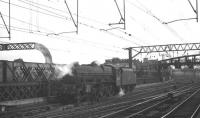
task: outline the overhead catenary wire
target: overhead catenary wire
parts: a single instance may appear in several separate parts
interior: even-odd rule
[[[90,26],[83,23],[79,23],[85,26],[90,27],[90,28],[95,28],[93,26]],[[17,19],[19,21],[21,22],[22,20]],[[34,25],[29,23],[29,25]],[[58,34],[62,34],[62,32]],[[57,34],[57,33],[53,33],[53,34]],[[1,0],[0,0],[1,1]],[[16,18],[15,19],[16,19]],[[97,29],[97,28],[96,28]],[[64,32],[63,33],[64,33]]]
[[[167,24],[167,23],[159,18],[148,9],[145,5],[140,2],[141,1],[136,0],[147,12],[145,13],[151,13],[149,15],[153,17],[162,24],[163,24],[163,26],[167,29],[176,37],[182,42],[185,42],[185,39],[178,34],[177,31],[176,31],[168,25]]]
[[[38,31],[33,31],[32,33],[34,32],[43,33],[44,35],[49,36],[49,33],[48,32],[53,32],[53,31],[47,29],[42,27],[46,32],[39,31],[39,32]],[[31,24],[22,20],[13,17],[10,18],[26,24],[28,24],[37,27],[36,25]],[[116,47],[120,49],[120,47],[117,46],[112,46],[116,48]],[[88,40],[84,40],[84,41],[88,42]],[[100,43],[99,45],[105,45]],[[21,29],[24,30],[23,28],[20,28]],[[89,42],[91,42],[90,40]],[[94,43],[93,41],[92,43]],[[6,16],[6,15],[5,15]],[[8,16],[7,17],[8,17]],[[19,28],[18,29],[19,29]],[[26,29],[25,29],[26,30]],[[54,34],[54,33],[53,34]],[[55,33],[56,34],[56,33]],[[107,45],[108,46],[108,45]],[[110,46],[110,45],[109,45]]]
[[[132,5],[137,8],[141,11],[147,14],[148,15],[149,15],[156,19],[158,22],[162,24],[162,26],[163,26],[168,30],[172,33],[171,34],[178,38],[181,42],[184,42],[184,38],[179,35],[175,30],[168,25],[167,25],[165,21],[162,20],[152,13],[151,10],[150,10],[144,5],[140,2],[141,1],[136,0],[140,5],[142,7],[140,7],[136,5],[132,2],[131,2],[128,0],[127,0],[130,5]]]
[[[25,0],[28,1],[30,4],[30,1],[33,5],[34,4],[38,6],[43,7],[54,10],[54,11],[58,11],[65,14],[66,12],[66,11],[53,7],[42,4],[34,2],[32,2],[30,0]],[[87,20],[92,21],[99,24],[103,25],[107,25],[107,23],[104,23],[96,19],[89,18],[81,15],[79,13],[79,17]],[[75,13],[71,14],[76,16],[78,14]]]
[[[56,51],[58,51],[61,52],[59,51],[71,53],[72,51],[64,49],[58,49],[50,47],[47,47],[50,49]],[[29,31],[25,31],[18,29],[13,29],[13,28],[11,25],[12,30],[19,31],[20,32],[29,33]],[[79,52],[78,53],[87,55],[91,56],[91,53]],[[4,44],[11,43],[13,42],[9,42],[1,41],[0,42]],[[113,58],[110,56],[102,55],[106,57]],[[111,51],[111,50],[105,48],[101,48],[101,49],[105,49]],[[39,34],[37,35],[41,35],[43,34]],[[2,27],[0,27],[0,28],[4,28]],[[2,25],[1,23],[0,25]],[[44,34],[43,36],[45,36]],[[28,29],[27,28],[27,30],[28,30]],[[56,39],[57,39],[57,38],[56,37]],[[97,47],[96,46],[96,48],[97,48]],[[105,53],[104,52],[104,54],[105,54]],[[101,55],[101,54],[100,53],[100,55]]]
[[[20,19],[10,16],[11,19],[19,22],[24,24],[31,25],[31,26],[38,27],[38,26],[33,24]],[[41,26],[40,25],[40,29],[42,29],[49,32],[54,32],[54,31]],[[2,14],[3,16],[8,17],[10,17],[4,14]],[[39,30],[36,31],[41,32]]]
[[[126,39],[122,36],[117,35],[109,31],[105,31],[107,34],[108,32],[108,34],[121,39],[124,40],[125,40],[134,44],[139,45],[137,46],[141,45],[134,42],[135,41],[131,41],[127,39]],[[87,27],[92,28],[98,30],[99,30],[99,28],[95,28],[94,26],[89,25],[85,23],[79,23]],[[65,33],[66,32],[62,32],[58,33],[51,33],[57,35]],[[160,21],[162,21],[158,19],[158,18],[156,19]],[[37,9],[36,12],[38,12]],[[148,13],[150,12],[145,12]],[[170,31],[172,31],[171,29]],[[126,34],[125,32],[124,34]],[[3,0],[0,0],[1,1]],[[21,1],[22,1],[23,0],[21,0]],[[144,11],[144,10],[143,9],[143,11]],[[68,18],[68,20],[69,20],[69,19]],[[176,34],[177,36],[177,33]]]
[[[168,24],[179,21],[190,20],[196,20],[198,18],[181,18],[183,19],[178,19],[166,22],[162,23],[164,24]]]
[[[108,51],[119,53],[120,51],[115,50],[108,48],[102,47],[102,44],[99,45],[99,46],[94,42],[89,41],[91,42],[87,41],[89,40],[75,38],[69,37],[66,38],[66,36],[55,36],[58,37],[63,38],[63,40],[64,40],[68,39],[69,42],[76,42],[76,40],[70,40],[68,38],[74,39],[78,39],[78,40],[83,42],[86,43],[86,42],[90,45],[96,48],[100,48]],[[16,27],[12,26],[11,25],[12,29],[13,30],[18,31],[26,33],[30,33],[29,30],[30,29]],[[44,32],[38,32],[33,30],[32,34],[42,35],[43,36],[48,36],[46,34],[48,33]],[[116,46],[114,46],[112,47],[120,50],[122,49]],[[2,24],[0,24],[0,25],[4,25]],[[58,39],[57,37],[56,39]]]
[[[54,51],[63,52],[71,53],[72,51],[64,49],[58,49],[51,47],[48,46],[48,50],[49,49]],[[81,54],[86,55],[88,56],[91,56],[91,53],[79,52],[77,53]],[[6,44],[11,43],[13,42],[0,41],[1,44]],[[108,58],[113,58],[113,57],[105,55],[102,55]],[[1,27],[0,26],[0,28],[1,28]]]
[[[130,18],[130,19],[136,22],[139,26],[143,28],[146,33],[147,31],[149,35],[150,34],[152,37],[153,35],[153,39],[154,38],[158,40],[162,40],[157,37],[155,36],[154,35],[152,32],[150,32],[146,26],[143,25],[145,24],[140,23],[135,20],[136,19],[131,16],[130,17]],[[149,44],[144,41],[146,45],[150,45]]]
[[[127,40],[127,39],[123,39],[124,37],[122,35],[116,34],[111,31],[103,31],[109,34],[119,38],[123,40]],[[88,23],[85,23],[85,26],[91,28],[96,29],[94,30],[99,30],[99,28],[92,25],[88,25]],[[59,35],[58,36],[66,32],[61,32],[59,33],[55,33],[55,35]],[[120,31],[120,32],[124,32],[125,35],[126,33],[126,31],[121,31],[120,29],[116,29]],[[135,41],[130,41],[130,40],[129,38],[128,41],[129,43],[129,40],[132,44],[134,42],[135,44]],[[141,45],[137,43],[136,45]],[[160,20],[158,19],[157,19],[158,21]],[[154,18],[156,18],[155,16]],[[161,21],[160,23],[162,23]],[[147,13],[148,13],[148,12],[147,11]],[[134,38],[134,37],[133,36],[133,38]],[[136,38],[136,40],[137,40],[137,39]]]
[[[31,7],[35,7],[42,10],[50,13],[55,15],[57,16],[53,16],[51,15],[49,16],[55,17],[60,16],[57,18],[60,18],[64,20],[72,20],[72,19],[65,16],[57,13],[53,11],[51,11],[47,9],[45,9],[35,5],[33,5],[37,3],[29,1],[30,2],[32,3],[29,3],[22,0],[17,0],[23,2],[24,3],[33,6]],[[12,5],[22,8],[36,12],[47,15],[49,14],[42,12],[38,10],[28,8],[17,4],[12,3],[11,5]],[[97,23],[106,25],[106,24],[96,20],[92,19],[89,19]],[[59,11],[61,11],[66,14],[66,11],[59,10]],[[2,0],[0,0],[2,2],[7,3],[9,3]],[[88,19],[90,18],[83,17],[82,15],[82,18]],[[51,8],[57,10],[56,8],[49,7],[49,8]],[[48,7],[49,6],[43,5],[41,6],[46,6],[48,9]],[[79,17],[81,17],[80,14]],[[40,5],[39,3],[38,5]],[[76,15],[75,13],[74,15]]]
[[[194,18],[182,18],[169,21],[164,23],[164,24],[168,24],[173,23],[179,21],[193,20],[197,20],[198,23],[198,0],[196,0],[196,9],[195,9],[190,0],[187,0],[191,7],[193,11],[196,15],[196,17]]]
[[[66,20],[71,20],[67,18],[68,17],[62,18],[65,16],[61,17],[60,17],[52,15],[39,11],[27,8],[13,3],[10,4],[21,8],[22,8],[36,12],[40,13],[54,17],[60,18]],[[134,42],[124,38],[124,37],[118,35],[110,32],[109,31],[105,31],[107,34],[108,32],[108,34],[123,40],[126,41],[127,41],[139,46],[138,44]],[[80,22],[78,23],[87,27],[95,29],[99,31],[100,31],[102,30],[91,25],[89,25],[85,23]],[[56,35],[58,34],[62,34],[66,32],[60,32],[58,33],[52,33]],[[2,0],[0,0],[0,2],[9,3]]]
[[[152,11],[148,9],[145,5],[140,2],[141,1],[136,0],[140,5],[140,7],[141,5],[143,9],[144,8],[145,13],[153,17],[158,21],[163,24],[165,22],[162,20],[154,14],[151,12]]]
[[[36,9],[31,9],[17,4],[11,3],[10,2],[11,5],[21,8],[29,10],[40,13],[41,14],[42,14],[50,16],[61,19],[66,19],[68,18],[64,16],[60,16],[60,14],[56,15],[51,14],[39,11],[35,10]],[[0,2],[4,3],[9,4],[8,2],[1,0],[0,1]]]
[[[130,37],[131,37],[137,40],[138,41],[142,42],[143,44],[147,44],[146,41],[141,40],[141,39],[134,35],[130,33],[128,33],[128,32],[123,30],[123,31],[119,29],[115,29],[129,36]],[[141,45],[137,43],[138,46],[142,46]]]
[[[144,9],[142,11],[146,13],[152,16],[158,20],[159,22],[164,23],[164,22],[154,15],[153,16],[152,12],[148,12],[151,10],[148,10],[148,9],[138,1],[136,1],[140,3],[140,6],[141,4],[144,8],[145,7],[146,11],[146,12],[145,11]],[[176,32],[168,26],[166,27],[170,30],[168,31],[170,31],[181,40],[183,40],[183,39],[180,35],[176,34],[178,33]],[[89,28],[93,28],[95,27],[91,27]],[[89,25],[84,25],[87,26]],[[117,37],[120,38],[122,37]],[[139,8],[138,6],[137,8]],[[110,32],[109,34],[111,34]],[[0,0],[1,1],[3,0]],[[141,8],[140,9],[141,11]],[[169,29],[169,28],[170,28],[171,29]],[[62,33],[62,32],[61,31],[61,33]],[[116,35],[115,36],[116,38]]]

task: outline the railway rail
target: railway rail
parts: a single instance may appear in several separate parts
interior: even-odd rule
[[[102,102],[92,105],[88,105],[82,106],[77,108],[77,107],[70,109],[58,111],[58,110],[48,112],[33,116],[34,117],[36,118],[41,117],[41,118],[43,117],[57,115],[61,114],[59,115],[67,114],[68,116],[76,114],[85,114],[87,112],[98,111],[102,109],[111,108],[116,105],[119,105],[125,103],[122,101],[133,101],[133,97],[136,101],[136,99],[141,99],[139,98],[144,97],[151,93],[151,95],[160,93],[169,89],[173,89],[174,87],[175,86],[171,85],[171,81],[170,83],[167,83],[159,85],[151,86],[151,88],[147,87],[144,87],[140,89],[138,88],[132,93],[124,96],[122,97],[112,97],[107,99]],[[156,90],[159,88],[160,88],[160,91]]]
[[[191,118],[199,118],[200,116],[200,105],[198,105],[198,106],[192,115]]]
[[[128,107],[127,108],[112,112],[108,114],[98,117],[99,118],[136,118],[134,117],[139,118],[144,118],[148,117],[143,115],[144,114],[141,114],[148,110],[155,107],[156,106],[160,106],[161,104],[169,102],[171,100],[172,96],[173,95],[177,97],[182,98],[181,96],[185,96],[186,92],[188,95],[188,91],[190,92],[192,89],[194,92],[194,88],[193,87],[188,89],[175,91],[170,92],[170,94],[163,94],[150,99],[143,102],[131,105]]]
[[[92,118],[95,117],[97,117],[103,114],[105,114],[114,111],[126,108],[127,107],[131,105],[129,104],[136,104],[136,103],[144,101],[154,97],[161,93],[170,91],[171,90],[165,90],[167,89],[166,85],[165,87],[163,86],[161,87],[160,85],[160,89],[159,91],[157,87],[156,89],[149,91],[151,90],[146,91],[142,93],[139,92],[139,93],[135,95],[133,91],[133,95],[129,95],[129,96],[123,98],[117,99],[109,103],[108,101],[106,104],[100,104],[89,107],[81,108],[83,109],[73,110],[75,111],[71,110],[63,111],[58,112],[58,111],[46,113],[38,115],[36,115],[30,118],[42,118],[49,117],[53,118],[60,117],[71,117],[82,118],[87,117],[87,118],[92,116]],[[181,90],[189,87],[187,86],[191,86],[190,85],[186,86],[185,86],[178,89],[176,90]],[[171,86],[167,88],[170,89],[175,88],[172,86]],[[144,99],[141,99],[142,98]]]
[[[163,116],[161,117],[164,118],[180,117],[185,118],[197,118],[198,113],[200,105],[200,89],[199,89],[195,92],[185,100],[179,104],[174,108],[166,114]]]
[[[10,109],[5,111],[7,112],[0,112],[0,117],[13,118],[19,118],[26,116],[26,117],[31,116],[35,116],[33,115],[44,113],[50,111],[52,112],[52,110],[56,109],[60,110],[61,108],[66,110],[66,106],[61,105],[55,104],[41,103],[43,104],[39,103],[41,104],[26,105],[18,106],[13,106],[8,108]],[[87,105],[78,107],[73,107],[73,105],[69,106],[71,105],[68,106],[67,111],[71,112],[72,113],[74,111],[80,111],[81,109],[85,109],[87,106],[87,110],[89,106],[91,107],[91,109],[95,108],[99,106],[100,106],[100,104],[103,105],[101,103],[90,106],[92,105]],[[142,91],[146,91],[144,90],[150,87],[143,87],[140,89],[136,89],[134,92],[138,94],[139,93]],[[159,85],[161,84],[156,85],[152,88],[149,90],[154,90],[161,86],[163,86],[163,84]],[[171,84],[169,83],[165,84],[170,86],[168,86],[165,86],[166,89],[172,87],[174,87],[169,85]],[[56,111],[53,113],[57,112],[59,111]],[[108,102],[110,101],[108,100],[107,100]],[[110,100],[112,99],[111,97]],[[119,100],[118,98],[117,100]],[[106,104],[105,102],[104,104]],[[59,106],[63,106],[61,107]],[[61,111],[63,111],[62,109]],[[164,90],[164,87],[163,88]]]
[[[182,101],[192,94],[194,90],[184,93],[181,93],[174,96],[171,96],[171,98],[167,99],[164,100],[154,104],[150,106],[145,108],[138,112],[130,115],[125,118],[161,118],[163,114],[164,114],[170,109],[174,107]],[[169,118],[173,118],[175,117],[171,117]]]

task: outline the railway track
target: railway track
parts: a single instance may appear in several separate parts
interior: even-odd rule
[[[161,117],[164,118],[173,118],[177,117],[186,118],[197,118],[199,110],[200,110],[200,89],[199,89],[195,92],[185,100],[179,104],[174,108],[166,114],[163,116]]]
[[[112,97],[108,99],[101,103],[99,103],[92,105],[87,105],[76,108],[69,109],[62,111],[64,110],[59,111],[57,110],[48,112],[33,116],[33,117],[37,118],[40,117],[42,118],[48,116],[62,114],[76,114],[94,111],[101,109],[107,108],[116,105],[123,103],[122,101],[128,101],[132,100],[133,96],[136,100],[138,97],[138,99],[142,97],[140,96],[144,97],[151,93],[151,95],[161,93],[166,90],[174,88],[174,86],[169,83],[167,83],[164,87],[163,84],[158,86],[158,85],[149,89],[149,87],[145,87],[141,89],[138,89],[131,94],[128,95],[123,97],[118,97],[116,98]],[[160,90],[156,90],[159,88],[160,88]]]
[[[176,95],[174,95],[174,96],[170,98],[159,102],[149,106],[150,107],[147,107],[136,113],[130,115],[125,118],[161,118],[163,114],[164,114],[170,109],[174,107],[182,101],[192,94],[194,90],[190,91],[185,93],[183,93]],[[172,118],[176,118],[174,117],[169,117]],[[183,118],[182,116],[181,118]]]
[[[19,118],[24,117],[33,116],[37,114],[43,113],[53,109],[55,109],[54,106],[58,104],[51,104],[45,103],[43,104],[27,105],[22,106],[24,107],[13,107],[7,111],[5,112],[0,113],[0,117],[2,118],[6,117],[4,118]],[[85,108],[83,107],[89,107],[87,106],[83,106],[79,107],[77,108],[76,106],[75,108],[71,107],[70,106],[71,110],[70,108],[69,112],[77,111],[81,111],[80,110]],[[137,93],[141,92],[141,91],[146,89],[146,87],[143,88],[135,91]],[[95,108],[99,105],[93,105],[95,106],[91,107],[92,108],[90,109]],[[157,84],[154,89],[155,89],[159,86]]]
[[[162,104],[169,103],[175,103],[182,98],[183,100],[183,95],[184,97],[186,93],[187,95],[189,90],[189,94],[191,90],[194,91],[194,88],[191,88],[187,89],[179,91],[174,91],[169,94],[166,94],[160,95],[150,99],[143,102],[131,105],[129,107],[116,111],[104,115],[97,118],[149,118],[147,117],[154,118],[159,118],[161,117],[150,116],[145,115],[149,113],[149,110],[153,111],[155,110],[151,110],[157,106],[161,106]],[[172,95],[175,96],[176,100],[174,102],[174,97],[173,99]],[[156,112],[159,113],[159,111]]]
[[[83,108],[78,110],[72,111],[74,110],[68,111],[63,111],[57,112],[59,111],[53,112],[52,112],[44,114],[37,115],[32,117],[33,118],[46,118],[44,117],[52,118],[63,117],[76,118],[80,118],[97,117],[103,114],[105,114],[114,111],[126,108],[127,107],[131,105],[129,104],[135,104],[139,102],[141,102],[154,97],[157,96],[165,91],[165,92],[167,91],[166,89],[167,87],[165,86],[164,88],[163,86],[159,88],[161,89],[163,88],[163,90],[159,92],[158,88],[153,91],[147,91],[143,93],[143,95],[140,93],[138,93],[138,97],[136,94],[135,96],[131,95],[124,98],[125,99],[121,98],[119,101],[119,99],[114,102],[113,101],[109,103],[101,105],[96,105],[91,107]],[[183,86],[185,87],[179,88],[180,90],[183,89],[188,88],[188,86]],[[142,98],[144,99],[141,99]]]
[[[198,105],[198,106],[192,115],[191,118],[200,118],[200,105]]]

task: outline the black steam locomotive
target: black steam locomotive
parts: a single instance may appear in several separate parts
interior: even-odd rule
[[[134,69],[130,68],[115,67],[106,65],[82,65],[80,66],[74,66],[72,69],[72,75],[66,75],[58,82],[62,83],[60,86],[60,91],[62,92],[59,92],[58,99],[65,102],[66,103],[76,102],[93,101],[100,101],[98,100],[104,97],[113,96],[119,93],[120,90],[122,90],[126,93],[132,91],[136,85],[136,74]]]

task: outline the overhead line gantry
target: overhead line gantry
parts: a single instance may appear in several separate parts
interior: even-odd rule
[[[25,43],[14,43],[0,44],[0,51],[4,51],[17,50],[31,50],[35,49],[41,52],[43,55],[45,59],[45,63],[52,63],[52,57],[50,52],[49,49],[45,46],[39,43],[31,42],[27,42]]]
[[[187,51],[196,50],[200,50],[200,43],[184,43],[182,44],[173,44],[159,45],[143,46],[135,47],[131,47],[125,48],[123,49],[128,50],[129,58],[129,67],[132,68],[132,59],[138,55],[138,54],[145,53],[150,53],[163,52],[178,51]],[[132,55],[132,51],[134,51],[137,53],[134,55]]]

